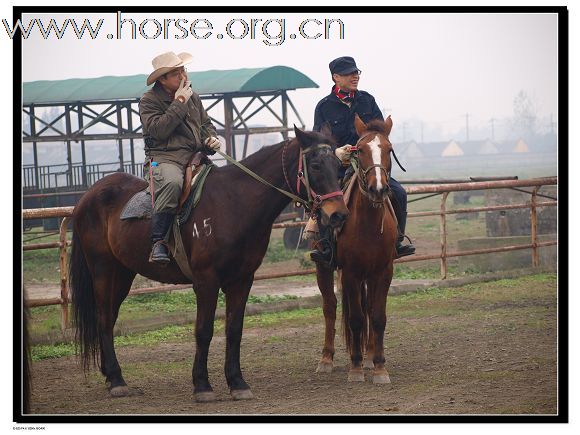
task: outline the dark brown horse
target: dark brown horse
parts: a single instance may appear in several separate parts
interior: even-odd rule
[[[386,300],[393,273],[393,263],[396,253],[395,246],[397,234],[397,226],[393,211],[387,200],[389,190],[388,184],[391,168],[390,154],[393,148],[388,138],[393,122],[390,117],[385,121],[371,121],[367,126],[356,116],[355,121],[356,130],[360,138],[353,158],[358,165],[355,182],[348,205],[350,214],[337,238],[337,258],[339,287],[342,291],[343,330],[347,349],[352,357],[348,381],[365,381],[361,363],[366,350],[365,367],[374,368],[373,383],[386,383],[390,382],[385,366],[383,341],[386,323]],[[337,301],[334,292],[332,269],[317,265],[317,282],[323,297],[323,311],[325,319],[325,343],[317,371],[330,372],[333,368],[335,326]]]
[[[226,295],[226,341],[225,376],[234,400],[252,398],[250,388],[243,378],[240,366],[240,351],[245,305],[257,270],[266,252],[274,220],[290,201],[288,197],[251,177],[234,166],[213,169],[208,175],[200,202],[188,222],[180,228],[194,278],[192,283],[197,299],[197,315],[195,328],[196,350],[192,373],[195,399],[199,401],[216,400],[208,379],[207,362],[219,289]],[[126,202],[137,192],[146,188],[145,180],[122,173],[106,176],[86,192],[74,210],[74,232],[70,266],[73,311],[84,369],[88,369],[98,356],[100,369],[106,380],[111,396],[123,396],[129,393],[114,350],[113,330],[121,303],[125,298],[137,273],[154,280],[167,283],[191,283],[182,273],[174,261],[165,267],[148,262],[150,247],[150,220],[120,220],[119,216]],[[296,138],[263,149],[243,161],[244,165],[278,188],[296,190],[298,175],[308,172],[296,195],[306,199],[308,183],[314,197],[321,196],[322,218],[334,227],[341,227],[348,213],[341,196],[324,197],[338,190],[337,174],[339,163],[328,144],[330,136],[295,129]],[[299,161],[305,161],[305,166],[299,172]]]

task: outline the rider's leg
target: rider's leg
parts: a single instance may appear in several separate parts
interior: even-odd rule
[[[393,194],[393,206],[398,223],[398,227],[399,233],[396,246],[397,253],[397,257],[401,257],[414,254],[415,252],[415,248],[413,244],[403,245],[402,243],[405,237],[405,233],[407,217],[407,193],[398,181],[391,177],[389,180],[389,186]]]
[[[152,218],[152,230],[151,234],[152,248],[150,261],[162,264],[166,264],[170,261],[167,243],[170,230],[174,220],[183,182],[183,174],[182,170],[179,166],[168,163],[161,163],[151,168],[153,178],[154,194],[154,206]],[[148,178],[148,172],[146,172],[146,178]]]

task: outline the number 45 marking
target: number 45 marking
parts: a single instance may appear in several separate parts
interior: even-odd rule
[[[203,220],[202,234],[198,229],[197,225],[198,224],[194,222],[193,229],[193,237],[198,239],[201,235],[205,235],[207,237],[211,235],[212,233],[212,228],[210,222],[211,218],[207,218]]]

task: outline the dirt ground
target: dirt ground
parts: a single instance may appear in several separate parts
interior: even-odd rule
[[[121,346],[116,351],[132,396],[111,399],[104,385],[104,379],[95,370],[85,378],[75,357],[42,360],[33,364],[32,413],[37,414],[303,414],[557,414],[557,348],[556,285],[554,277],[544,280],[502,281],[443,291],[430,297],[418,295],[389,297],[386,342],[387,367],[392,384],[373,385],[368,374],[365,383],[347,383],[347,373],[350,363],[338,330],[334,372],[327,374],[315,373],[323,341],[323,325],[321,312],[268,327],[245,328],[241,351],[242,370],[256,398],[249,401],[232,401],[223,375],[224,343],[223,331],[214,337],[210,351],[209,366],[210,379],[218,398],[217,402],[200,404],[194,401],[191,383],[192,358],[195,346],[192,341],[162,343],[155,346]]]

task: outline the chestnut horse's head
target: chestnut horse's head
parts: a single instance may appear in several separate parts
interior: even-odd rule
[[[392,145],[388,137],[392,128],[392,121],[390,116],[384,121],[374,120],[366,124],[356,114],[355,119],[355,128],[360,138],[357,144],[359,165],[359,177],[362,184],[362,188],[372,201],[377,202],[382,202],[386,200],[389,190],[389,181],[391,170],[391,159]]]
[[[328,129],[324,129],[320,132],[306,132],[295,127],[296,138],[301,148],[301,153],[304,157],[304,167],[298,170],[303,173],[305,182],[308,186],[302,186],[301,189],[310,189],[310,194],[315,202],[315,207],[320,207],[322,224],[338,228],[342,227],[349,213],[343,199],[338,180],[339,161],[334,154],[333,149],[334,141]]]

